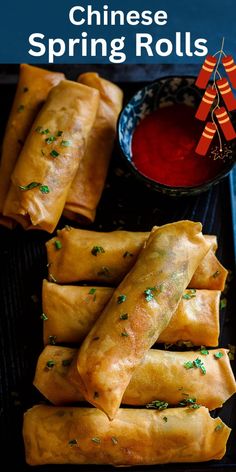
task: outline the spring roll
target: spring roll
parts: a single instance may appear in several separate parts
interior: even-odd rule
[[[122,107],[123,93],[119,87],[112,83],[102,78],[96,73],[86,73],[79,76],[78,82],[98,90],[100,94],[100,98],[99,105],[94,125],[89,136],[88,142],[85,153],[81,161],[80,165],[68,194],[64,211],[64,215],[73,220],[77,220],[83,223],[90,223],[94,221],[96,213],[96,209],[101,196],[107,174],[108,167],[115,139],[117,119]]]
[[[135,369],[149,349],[167,326],[181,299],[184,291],[199,263],[209,250],[210,244],[206,242],[201,232],[202,224],[189,221],[180,221],[157,228],[154,228],[149,237],[134,266],[118,287],[99,318],[85,339],[79,351],[77,366],[81,384],[81,390],[86,399],[107,414],[109,418],[113,419],[120,405],[125,390]]]
[[[45,104],[36,119],[27,138],[12,175],[12,185],[17,191],[17,199],[7,199],[4,209],[4,215],[12,217],[16,215],[23,215],[28,219],[30,226],[52,232],[55,228],[62,213],[68,192],[78,167],[86,146],[86,142],[95,118],[99,100],[98,91],[75,82],[67,81],[63,81],[52,89]]]
[[[113,294],[114,289],[107,287],[85,287],[65,285],[60,285],[43,280],[42,300],[44,317],[43,330],[44,344],[47,345],[53,340],[56,344],[65,343],[75,343],[80,344],[89,332]],[[212,290],[195,290],[186,290],[170,322],[167,327],[161,334],[157,342],[172,344],[182,341],[187,341],[196,346],[206,345],[207,346],[217,346],[219,334],[219,308],[220,292]]]
[[[114,421],[110,422],[103,413],[96,409],[92,408],[60,407],[36,405],[25,413],[24,417],[23,432],[26,460],[27,464],[33,465],[54,464],[108,464],[116,466],[123,466],[146,465],[185,462],[201,462],[216,459],[220,459],[225,455],[227,441],[231,430],[218,418],[212,419],[205,406],[198,409],[182,408],[174,408],[163,411],[132,409],[120,409]]]
[[[171,405],[188,404],[195,403],[205,406],[210,410],[221,407],[226,400],[236,392],[236,384],[231,368],[227,350],[222,348],[217,350],[210,350],[202,349],[198,351],[175,352],[150,349],[135,371],[122,399],[122,404],[133,405],[145,405],[159,401]],[[77,349],[57,346],[47,346],[39,356],[34,379],[34,385],[49,401],[56,405],[60,405],[79,402],[84,400],[77,383],[77,372],[76,363]],[[185,364],[196,360],[200,358],[206,371],[205,376],[199,368],[186,369]]]
[[[28,133],[36,116],[47,97],[50,90],[62,80],[65,78],[63,73],[52,72],[36,67],[21,63],[20,68],[19,79],[14,100],[7,124],[2,146],[2,151],[0,171],[0,223],[11,228],[14,226],[14,221],[10,218],[2,216],[5,199],[10,186],[10,178],[17,160]]]
[[[148,237],[150,232],[141,232],[115,231],[106,233],[89,231],[67,227],[57,232],[57,236],[48,241],[46,245],[49,265],[49,280],[56,281],[59,283],[70,283],[80,281],[86,281],[101,282],[109,284],[117,285],[134,265],[139,253]],[[216,248],[216,238],[211,236],[206,235],[205,237],[212,249],[206,255],[199,265],[196,276],[190,281],[189,286],[196,289],[201,288],[219,290],[223,290],[225,283],[227,272],[213,253]],[[61,251],[57,251],[56,242],[58,240],[61,247]]]

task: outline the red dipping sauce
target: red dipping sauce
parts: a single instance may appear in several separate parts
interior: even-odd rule
[[[200,185],[213,178],[219,173],[223,166],[222,159],[214,160],[208,156],[203,157],[195,153],[195,149],[203,131],[205,124],[198,121],[195,117],[196,110],[193,107],[182,104],[177,104],[159,109],[144,118],[137,127],[134,133],[132,141],[132,146],[133,162],[138,170],[147,177],[159,183],[173,187],[187,187]]]

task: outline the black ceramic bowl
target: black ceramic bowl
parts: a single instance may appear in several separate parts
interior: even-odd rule
[[[121,152],[121,154],[134,174],[148,187],[167,195],[176,196],[192,195],[201,193],[209,189],[211,186],[216,184],[230,172],[234,165],[236,153],[235,146],[232,146],[232,154],[231,159],[227,158],[220,170],[212,179],[206,181],[202,184],[196,186],[174,187],[162,184],[146,176],[139,171],[132,160],[132,140],[135,129],[142,119],[160,107],[169,106],[176,104],[182,104],[197,107],[204,93],[197,89],[195,85],[196,77],[184,76],[174,76],[162,78],[149,84],[135,94],[121,112],[118,122],[118,141]],[[157,146],[158,144],[158,135],[157,137]]]

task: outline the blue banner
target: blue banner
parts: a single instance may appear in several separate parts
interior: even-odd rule
[[[10,0],[2,2],[0,20],[0,63],[18,63],[22,62],[35,63],[115,63],[137,63],[141,64],[176,63],[188,64],[201,63],[208,52],[212,54],[220,49],[222,38],[225,37],[225,52],[236,56],[236,37],[235,30],[236,4],[235,0],[178,0],[89,0],[42,0],[38,2],[26,0]]]

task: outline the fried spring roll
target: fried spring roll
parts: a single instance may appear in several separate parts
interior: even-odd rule
[[[90,223],[94,221],[96,213],[96,208],[101,196],[107,174],[108,167],[115,139],[117,119],[122,107],[123,93],[119,87],[112,83],[102,78],[96,73],[86,73],[79,76],[78,82],[98,90],[100,94],[100,98],[99,105],[94,125],[89,136],[87,147],[67,197],[64,213],[68,218],[81,221],[81,222]]]
[[[202,407],[198,409],[182,408],[174,408],[163,411],[132,409],[120,409],[114,421],[110,422],[102,412],[93,408],[57,407],[41,405],[37,405],[26,412],[24,416],[23,434],[25,446],[26,462],[31,465],[56,464],[109,464],[117,466],[147,465],[183,462],[201,462],[216,459],[220,459],[225,455],[227,441],[231,430],[219,418],[213,419],[206,408]]]
[[[81,390],[86,399],[107,414],[109,418],[113,419],[120,405],[125,390],[135,369],[149,349],[167,326],[181,299],[184,291],[201,260],[209,250],[210,244],[206,242],[201,232],[202,224],[189,221],[181,221],[153,229],[134,266],[116,290],[99,318],[85,339],[79,351],[77,367],[81,382]]]
[[[18,160],[11,178],[13,189],[17,189],[17,199],[12,199],[10,194],[4,207],[4,215],[14,217],[14,215],[23,215],[28,219],[30,227],[36,227],[50,232],[54,230],[62,213],[68,192],[85,149],[87,139],[94,122],[98,105],[99,97],[98,91],[75,82],[67,81],[63,81],[52,89],[45,104],[35,120]]]
[[[107,287],[85,287],[65,285],[64,286],[49,282],[44,279],[42,295],[43,312],[46,316],[43,326],[44,345],[49,344],[51,339],[54,339],[56,343],[81,343],[92,327],[113,294],[114,289]],[[178,307],[166,329],[162,332],[157,342],[161,342],[173,344],[179,341],[188,341],[197,346],[205,345],[208,346],[217,346],[219,334],[219,306],[220,292],[212,290],[186,290]]]
[[[204,355],[200,353],[208,350],[197,351],[175,352],[150,349],[134,373],[122,399],[122,404],[133,405],[147,405],[157,400],[172,405],[187,404],[192,402],[205,406],[210,410],[221,407],[226,400],[236,392],[236,385],[226,349],[210,350],[208,354]],[[56,405],[60,405],[79,402],[84,400],[77,384],[77,373],[76,362],[77,350],[58,346],[47,346],[39,356],[34,379],[34,385],[49,401]],[[186,362],[192,362],[199,358],[207,371],[204,376],[199,368],[185,369]],[[220,354],[221,358],[214,357]]]
[[[106,233],[89,231],[67,227],[58,231],[57,236],[48,241],[46,245],[49,265],[49,279],[61,283],[70,283],[78,281],[86,281],[101,282],[109,284],[117,285],[133,266],[142,248],[150,233],[148,232],[141,232],[115,231]],[[205,237],[212,249],[200,263],[193,281],[191,280],[189,285],[193,288],[201,288],[219,290],[223,290],[225,283],[227,272],[217,259],[213,252],[217,248],[215,235],[214,237],[206,235]],[[60,241],[61,251],[57,251],[56,244],[56,240]]]
[[[0,172],[0,222],[11,229],[15,222],[11,219],[2,215],[5,199],[10,186],[10,178],[19,155],[28,133],[36,116],[47,97],[50,90],[62,80],[65,78],[63,73],[52,72],[36,67],[21,63],[20,68],[19,79],[14,100],[7,124],[5,134],[3,141]]]

